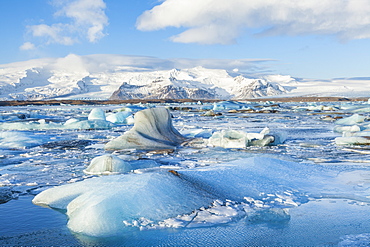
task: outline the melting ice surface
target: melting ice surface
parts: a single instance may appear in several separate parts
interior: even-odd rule
[[[369,147],[360,143],[338,144],[336,138],[355,136],[365,136],[368,123],[368,102],[332,103],[244,103],[227,102],[218,104],[190,105],[133,105],[89,106],[48,106],[4,107],[0,109],[0,188],[0,218],[6,221],[0,228],[0,245],[52,245],[135,246],[182,245],[205,246],[288,245],[365,246],[369,244],[370,218],[369,214],[370,186],[370,170],[368,164]],[[186,143],[160,150],[118,149],[114,151],[104,149],[107,143],[122,136],[133,129],[132,120],[114,121],[107,121],[110,115],[122,112],[128,118],[144,108],[167,107],[172,115],[173,128],[186,138]],[[28,197],[36,195],[34,202],[47,205],[69,216],[55,225],[50,225],[49,218],[35,228],[31,214],[46,215],[54,211],[32,205]],[[246,145],[246,139],[261,140],[270,135],[283,138],[273,145]],[[209,140],[217,135],[245,145],[210,145]],[[68,122],[97,122],[87,128],[64,128]],[[29,128],[30,124],[49,126],[42,128]],[[217,114],[209,115],[203,113],[211,109]],[[11,219],[22,217],[21,223]],[[230,133],[237,133],[239,138],[234,138]],[[344,119],[340,125],[336,122],[339,118]],[[28,230],[18,224],[30,226]],[[360,115],[355,117],[345,121],[355,114]],[[65,224],[71,232],[67,232]]]

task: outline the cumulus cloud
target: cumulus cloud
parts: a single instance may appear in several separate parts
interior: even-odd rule
[[[96,42],[101,38],[105,36],[104,29],[108,24],[108,19],[104,11],[106,6],[103,0],[53,0],[51,3],[59,10],[53,15],[57,18],[59,17],[64,18],[67,22],[60,22],[49,25],[43,24],[28,26],[28,30],[32,35],[34,37],[44,38],[46,44],[50,44],[55,43],[65,45],[71,45],[79,42],[81,38],[86,39],[90,42]]]
[[[33,50],[35,49],[35,45],[33,43],[29,42],[26,42],[20,46],[19,49],[22,50]]]
[[[263,35],[336,35],[340,40],[363,39],[370,38],[370,1],[366,0],[311,0],[307,1],[287,0],[256,0],[252,1],[236,0],[166,0],[152,9],[144,12],[137,20],[137,29],[144,31],[153,31],[170,27],[185,28],[186,30],[170,38],[175,42],[211,44],[224,44],[233,43],[237,37],[247,30],[260,30],[254,34]]]

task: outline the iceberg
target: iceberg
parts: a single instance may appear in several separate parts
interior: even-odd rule
[[[65,210],[69,218],[68,226],[72,231],[86,235],[103,237],[116,235],[126,228],[124,221],[138,220],[143,217],[152,221],[157,221],[183,214],[190,212],[198,208],[209,205],[214,199],[213,195],[168,172],[160,172],[156,173],[149,173],[107,176],[88,179],[84,181],[57,187],[44,191],[37,195],[32,201],[38,205],[45,205],[57,209]]]
[[[87,129],[85,130],[98,129],[109,129],[113,127],[115,125],[114,124],[108,121],[99,119],[91,120],[84,120],[70,119],[66,121],[63,126],[63,129],[78,129],[82,130]]]
[[[367,118],[363,116],[358,114],[355,114],[349,117],[340,119],[335,122],[335,124],[340,125],[356,125],[358,123],[363,123],[366,119]]]
[[[0,123],[0,130],[38,130],[61,129],[88,129],[86,130],[95,129],[109,129],[113,127],[114,123],[106,120],[105,112],[99,108],[93,108],[89,114],[87,120],[85,118],[81,119],[71,118],[63,123],[47,121],[44,119],[40,119],[36,121],[18,122],[20,121],[12,122],[8,122]],[[129,119],[126,121],[130,121]]]
[[[285,137],[281,134],[269,135],[269,128],[265,128],[259,133],[247,133],[242,131],[232,130],[224,130],[217,132],[213,133],[213,135],[208,139],[208,143],[210,146],[214,146],[226,148],[245,148],[249,146],[260,146],[275,145],[283,143],[285,141]]]
[[[353,125],[351,126],[335,126],[334,129],[335,132],[343,133],[344,132],[357,132],[362,130],[363,128],[361,126],[357,125]]]
[[[215,111],[226,110],[236,110],[248,108],[248,106],[246,104],[234,101],[222,101],[220,102],[215,102],[213,106],[213,110]]]
[[[132,168],[130,164],[121,159],[116,156],[109,154],[101,156],[97,157],[96,157],[91,161],[89,166],[84,170],[84,173],[92,175],[106,175],[118,173],[123,173],[131,171]]]
[[[112,140],[105,145],[106,150],[135,149],[149,150],[160,149],[172,149],[184,142],[187,138],[183,136],[173,127],[170,113],[169,113],[168,109],[159,107],[160,108],[150,108],[137,112],[134,117],[134,127],[122,135]]]
[[[370,137],[352,136],[354,137],[339,137],[335,138],[335,143],[338,145],[370,145]]]
[[[98,108],[93,108],[95,109],[92,109],[88,116],[88,120],[104,120],[105,122],[106,118],[105,113],[102,109]]]
[[[133,123],[133,119],[131,113],[132,112],[126,111],[121,111],[119,112],[107,115],[106,120],[112,123],[127,124],[131,124]]]

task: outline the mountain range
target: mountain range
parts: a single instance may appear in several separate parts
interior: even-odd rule
[[[80,56],[72,54],[62,58],[52,58],[38,59],[8,64],[0,65],[0,100],[33,100],[56,99],[98,99],[102,100],[115,99],[223,99],[246,99],[262,97],[317,96],[343,96],[350,97],[370,95],[370,78],[346,78],[326,80],[299,79],[286,75],[267,75],[255,77],[241,73],[236,69],[231,71],[224,69],[206,68],[201,66],[176,68],[170,68],[174,64],[147,57],[116,55],[94,55]]]

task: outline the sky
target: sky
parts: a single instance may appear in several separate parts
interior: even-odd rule
[[[38,58],[53,57],[64,57],[70,54],[84,55],[97,54],[117,54],[139,56],[149,56],[162,59],[187,59],[197,65],[197,61],[213,60],[229,62],[248,61],[248,66],[234,67],[243,70],[253,70],[253,73],[290,75],[297,78],[327,79],[349,77],[370,77],[370,0],[364,0],[186,0],[20,0],[2,0],[0,4],[0,64],[4,64]]]

